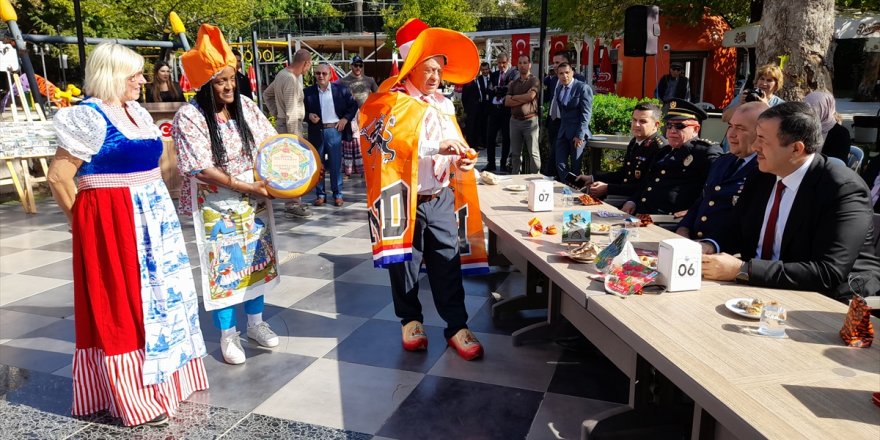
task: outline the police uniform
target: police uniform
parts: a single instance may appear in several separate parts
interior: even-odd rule
[[[669,214],[688,209],[697,198],[707,178],[711,163],[723,153],[719,146],[709,140],[694,138],[675,149],[668,145],[660,149],[655,156],[655,161],[651,164],[638,189],[630,200],[636,204],[636,212],[640,214]],[[705,111],[685,100],[676,99],[670,102],[665,121],[694,119],[702,121],[707,117]]]
[[[748,161],[738,166],[738,157],[732,154],[725,154],[717,159],[712,165],[701,195],[690,208],[687,215],[679,222],[679,227],[688,228],[691,239],[709,239],[717,245],[720,251],[729,251],[735,248],[737,238],[739,233],[735,208],[747,179],[757,172],[757,161],[753,154]]]
[[[617,171],[600,174],[594,174],[594,181],[600,181],[608,184],[608,195],[631,196],[638,190],[657,154],[660,150],[668,145],[667,140],[658,132],[639,143],[634,137],[628,144],[622,167]]]

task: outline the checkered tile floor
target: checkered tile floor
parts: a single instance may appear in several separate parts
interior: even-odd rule
[[[569,351],[552,342],[513,347],[510,332],[542,318],[538,312],[492,321],[493,291],[509,297],[524,291],[523,275],[502,269],[465,281],[469,325],[486,347],[485,359],[467,363],[445,346],[442,336],[443,324],[434,308],[427,282],[423,283],[421,293],[430,345],[426,353],[406,353],[400,346],[400,326],[394,314],[387,273],[371,266],[362,179],[346,181],[346,206],[313,208],[314,216],[307,219],[285,219],[281,202],[276,203],[282,284],[266,297],[265,318],[282,339],[279,347],[269,351],[244,341],[248,359],[243,366],[224,365],[219,349],[219,335],[206,312],[201,321],[209,352],[206,363],[211,389],[193,395],[170,427],[127,429],[103,414],[87,419],[71,419],[71,359],[74,348],[73,295],[71,268],[71,241],[63,215],[51,200],[38,203],[39,215],[26,215],[17,204],[0,205],[0,413],[0,438],[100,438],[136,435],[142,438],[454,439],[541,439],[578,438],[581,421],[627,401],[627,380],[609,361],[593,350]],[[195,256],[192,222],[181,218],[191,257]],[[242,310],[238,322],[246,322]]]

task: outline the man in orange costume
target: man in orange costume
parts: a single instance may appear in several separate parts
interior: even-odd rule
[[[443,28],[430,28],[419,19],[411,19],[397,31],[397,42],[405,61],[398,76],[390,78],[363,105],[359,119],[361,151],[364,158],[374,264],[388,269],[396,315],[401,319],[403,349],[410,351],[425,350],[428,344],[418,292],[419,268],[424,260],[437,311],[447,324],[444,335],[448,343],[467,361],[483,355],[483,347],[467,327],[458,225],[455,208],[455,196],[449,187],[451,178],[456,179],[473,172],[475,160],[467,156],[468,149],[456,121],[453,103],[436,90],[443,80],[459,84],[472,80],[479,69],[479,57],[475,44],[463,34]]]

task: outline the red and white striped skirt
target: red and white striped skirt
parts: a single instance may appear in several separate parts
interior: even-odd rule
[[[125,426],[136,426],[151,420],[162,414],[167,414],[169,418],[176,414],[181,401],[185,400],[195,391],[207,389],[208,383],[202,358],[196,358],[190,361],[163,383],[154,385],[144,385],[142,380],[144,357],[144,349],[114,356],[106,356],[102,350],[97,348],[88,348],[75,350],[73,363],[74,395],[72,414],[76,416],[85,416],[101,410],[108,410],[112,416],[121,418]]]
[[[105,410],[128,426],[140,425],[164,413],[171,417],[177,412],[180,403],[194,392],[209,388],[202,357],[196,357],[184,362],[157,384],[144,384],[145,351],[145,321],[142,306],[142,276],[150,276],[141,267],[131,188],[162,179],[157,170],[140,173],[84,176],[79,179],[79,192],[72,210],[74,298],[76,333],[76,348],[73,361],[73,415],[82,416]]]

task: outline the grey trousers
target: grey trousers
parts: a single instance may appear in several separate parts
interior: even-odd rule
[[[521,120],[511,117],[509,126],[511,150],[511,174],[520,174],[521,170],[523,153],[525,153],[526,159],[526,173],[539,173],[541,162],[539,145],[538,122],[538,117],[525,120]]]

